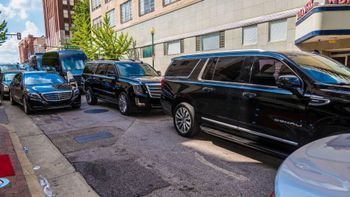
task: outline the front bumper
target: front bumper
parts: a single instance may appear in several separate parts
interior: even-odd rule
[[[27,101],[31,110],[42,110],[53,109],[66,108],[74,106],[81,105],[81,94],[74,96],[71,99],[63,101],[47,101],[43,99],[36,99],[28,98]]]
[[[133,107],[136,110],[146,110],[157,109],[161,109],[160,98],[153,98],[142,96],[136,96],[132,99]]]

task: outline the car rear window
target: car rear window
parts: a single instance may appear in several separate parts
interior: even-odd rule
[[[201,59],[195,59],[193,60],[177,60],[173,61],[171,65],[169,67],[165,75],[166,76],[173,76],[184,77],[188,77],[191,73],[200,60]]]

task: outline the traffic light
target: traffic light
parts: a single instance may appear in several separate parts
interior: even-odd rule
[[[16,35],[17,36],[17,40],[21,40],[21,33],[18,32]]]

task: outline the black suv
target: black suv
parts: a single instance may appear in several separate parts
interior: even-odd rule
[[[191,137],[201,130],[205,132],[262,150],[266,150],[261,144],[276,144],[293,150],[306,143],[325,136],[342,133],[349,133],[350,129],[350,69],[331,59],[310,53],[298,52],[272,52],[255,50],[249,51],[225,52],[178,57],[173,60],[166,73],[162,85],[161,103],[164,111],[173,116],[175,129],[182,136]]]
[[[86,97],[88,104],[93,105],[97,104],[98,99],[99,99],[118,104],[119,110],[123,115],[127,115],[135,111],[144,110],[149,110],[152,108],[161,108],[160,103],[160,98],[161,90],[160,83],[161,79],[160,74],[149,65],[142,62],[130,61],[99,60],[87,63],[83,72],[83,82],[86,93]]]

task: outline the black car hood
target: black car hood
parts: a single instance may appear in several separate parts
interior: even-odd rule
[[[42,85],[35,85],[27,86],[27,90],[30,92],[40,93],[44,93],[58,91],[67,91],[72,90],[72,87],[68,84],[59,84],[55,85],[49,84],[44,84]]]
[[[147,83],[160,83],[160,82],[162,79],[162,77],[158,76],[137,76],[133,77],[121,77],[121,79],[128,80],[126,81],[140,83],[144,84]]]

